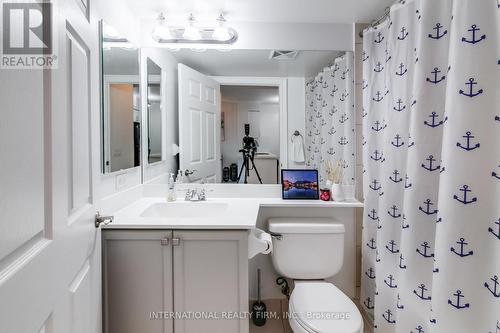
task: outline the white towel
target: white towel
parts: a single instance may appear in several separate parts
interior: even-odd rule
[[[304,163],[305,161],[305,157],[302,136],[293,136],[292,142],[293,148],[292,147],[293,153],[292,160],[297,163]]]

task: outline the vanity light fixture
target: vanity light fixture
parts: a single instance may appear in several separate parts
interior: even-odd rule
[[[165,17],[162,12],[158,17],[157,21],[152,33],[152,38],[159,43],[168,43],[172,44],[177,43],[200,44],[212,44],[229,45],[235,43],[238,38],[238,34],[233,28],[227,27],[225,18],[223,14],[221,14],[216,18],[216,27],[198,27],[197,22],[193,14],[190,14],[186,26],[168,26]]]
[[[169,27],[167,26],[166,21],[165,15],[162,13],[160,13],[157,19],[157,23],[153,30],[152,35],[155,40],[167,40],[172,38],[172,35]]]
[[[217,25],[214,30],[213,35],[212,35],[215,40],[221,41],[225,41],[231,39],[231,36],[229,31],[227,27],[226,26],[226,21],[222,13],[221,13],[217,19]]]
[[[202,39],[202,37],[199,29],[195,26],[196,22],[196,20],[192,12],[188,18],[188,24],[185,29],[183,33],[183,38],[188,40],[195,41]]]

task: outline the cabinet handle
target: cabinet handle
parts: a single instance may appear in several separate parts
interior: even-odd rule
[[[175,246],[179,246],[180,244],[180,238],[172,238],[172,245]]]
[[[162,246],[168,246],[169,244],[169,239],[167,238],[162,238],[160,241]]]

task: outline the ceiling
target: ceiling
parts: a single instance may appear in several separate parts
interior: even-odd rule
[[[257,101],[263,103],[279,103],[279,87],[248,86],[230,86],[222,85],[221,88],[221,96],[224,101]]]
[[[325,67],[332,63],[333,59],[338,56],[341,52],[333,51],[300,51],[295,60],[274,60],[268,59],[272,50],[233,50],[229,52],[223,52],[216,50],[207,50],[204,52],[196,52],[189,49],[183,49],[171,53],[178,61],[206,75],[221,76],[254,76],[277,77],[310,77],[314,76]]]
[[[292,22],[313,23],[336,23],[369,22],[384,12],[384,8],[392,4],[396,0],[262,0],[180,0],[122,0],[140,19],[146,18],[150,19],[156,17],[161,10],[167,13],[167,18],[181,17],[186,18],[188,14],[192,12],[200,19],[214,19],[221,12],[226,14],[228,21],[267,22],[277,22],[288,23]]]

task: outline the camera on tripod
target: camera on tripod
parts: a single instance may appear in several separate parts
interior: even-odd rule
[[[242,149],[239,150],[243,157],[243,162],[238,178],[238,183],[240,180],[244,170],[245,170],[244,179],[244,184],[248,183],[248,178],[250,174],[250,170],[254,170],[260,183],[262,184],[262,180],[255,165],[254,160],[255,153],[257,149],[257,144],[254,138],[250,136],[250,124],[244,124],[244,131],[245,135],[242,140]],[[250,162],[252,166],[250,168]]]

